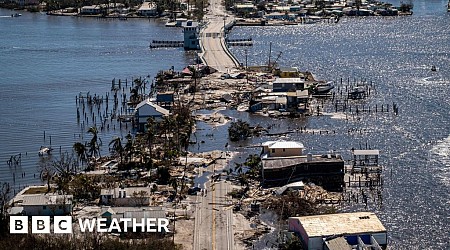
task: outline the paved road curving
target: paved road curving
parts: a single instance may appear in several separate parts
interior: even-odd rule
[[[205,17],[208,23],[206,27],[201,32],[201,37],[203,56],[204,61],[207,65],[216,69],[221,72],[228,72],[232,69],[239,66],[227,51],[226,51],[224,39],[224,25],[233,21],[235,19],[232,17],[227,15],[223,8],[219,0],[210,0],[209,13]]]

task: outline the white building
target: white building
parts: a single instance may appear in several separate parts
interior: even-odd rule
[[[284,92],[291,91],[304,90],[304,87],[305,83],[303,79],[297,77],[293,78],[283,78],[279,77],[281,78],[276,78],[274,82],[273,83],[273,92]]]
[[[150,203],[150,199],[151,191],[149,187],[133,187],[121,188],[117,187],[110,189],[102,189],[100,196],[100,201],[102,205],[126,206],[148,206]]]
[[[150,218],[163,219],[167,219],[166,212],[163,207],[139,207],[141,208],[135,207],[102,207],[101,211],[98,217],[106,218],[106,224],[109,226],[112,220],[112,219],[116,219],[120,220],[122,218],[136,219],[137,221],[141,221],[141,219]],[[147,227],[147,220],[144,220],[144,227]],[[129,232],[132,232],[134,230],[128,229]],[[129,223],[127,224],[130,226],[133,224]]]
[[[165,116],[167,116],[171,113],[168,110],[163,108],[147,99],[138,104],[135,109],[135,116],[139,131],[145,131],[145,126],[147,123],[147,119],[151,117],[155,118],[155,120],[161,119]]]
[[[138,12],[137,10],[139,16],[145,16],[150,17],[157,16],[158,14],[157,10],[157,6],[155,3],[151,2],[143,2],[139,9],[138,8]]]
[[[187,50],[196,50],[200,49],[199,44],[199,34],[200,30],[198,24],[198,22],[191,21],[187,21],[182,23],[183,30],[184,36],[184,49]]]
[[[72,211],[72,205],[73,195],[65,195],[43,194],[34,194],[32,195],[23,195],[18,198],[14,200],[15,207],[22,208],[21,213],[28,216],[39,216],[41,215],[50,216],[69,215]],[[17,208],[15,211],[19,211]]]
[[[330,214],[310,216],[296,217],[290,217],[288,221],[289,231],[293,232],[300,237],[305,249],[312,250],[326,250],[330,249],[327,243],[331,240],[341,237],[345,239],[348,245],[352,247],[357,246],[357,249],[384,249],[387,245],[387,231],[375,214],[370,212],[357,212],[353,213]],[[373,248],[364,248],[369,246]]]
[[[262,144],[263,148],[263,154],[267,154],[265,155],[267,156],[262,158],[275,157],[284,157],[297,156],[301,156],[304,148],[304,145],[301,143],[293,141],[268,141]]]
[[[102,13],[102,10],[100,6],[98,5],[95,5],[91,6],[83,6],[80,11],[80,14],[85,15],[97,15]]]

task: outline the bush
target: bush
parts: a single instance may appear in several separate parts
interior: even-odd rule
[[[251,135],[251,131],[250,127],[248,123],[241,120],[236,121],[238,122],[233,122],[231,123],[229,128],[228,129],[229,138],[231,141],[235,141],[244,140]]]

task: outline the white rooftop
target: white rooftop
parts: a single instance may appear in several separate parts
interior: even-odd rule
[[[71,204],[72,202],[73,196],[71,195],[58,195],[38,194],[34,194],[32,195],[23,195],[22,198],[22,206],[29,206],[48,205],[52,205]]]
[[[144,2],[138,10],[140,11],[151,10],[156,10],[157,6],[152,2]]]
[[[150,196],[150,188],[148,187],[127,187],[123,188],[115,187],[117,188],[107,189],[101,189],[101,191],[100,195],[113,195],[114,197],[118,197],[119,195],[119,191],[125,191],[126,193],[126,197],[132,197],[135,192],[137,194],[142,191],[148,192],[146,196]]]
[[[363,233],[369,233],[386,232],[385,228],[375,214],[370,212],[356,212],[354,213],[346,213],[332,214],[297,217],[291,217],[288,219],[298,219],[300,222],[309,238],[336,235],[349,235]]]
[[[262,144],[262,146],[266,146],[270,149],[283,148],[287,149],[288,148],[304,148],[304,146],[302,143],[293,141],[267,141]]]
[[[300,78],[296,77],[297,78],[276,78],[274,82],[272,83],[304,83],[304,80]]]
[[[154,103],[149,99],[147,99],[141,102],[136,106],[135,110],[137,110],[146,105],[148,105],[154,108],[155,108],[156,111],[164,115],[169,115],[170,113],[167,109],[163,108],[160,106]]]
[[[379,150],[353,150],[353,154],[356,155],[379,155]]]

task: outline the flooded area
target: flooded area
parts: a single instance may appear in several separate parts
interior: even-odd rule
[[[204,109],[198,113],[218,112],[235,120],[241,119],[253,126],[260,125],[276,136],[253,137],[241,142],[228,142],[227,130],[230,123],[220,126],[212,126],[199,121],[189,151],[204,152],[215,150],[240,152],[233,160],[243,163],[248,153],[260,153],[258,145],[269,140],[295,140],[305,144],[305,151],[317,154],[338,152],[348,159],[351,148],[368,148],[379,149],[381,154],[380,163],[383,167],[382,204],[371,202],[366,206],[357,203],[341,207],[341,211],[374,211],[388,230],[389,246],[393,249],[449,249],[450,211],[450,74],[448,70],[450,63],[450,15],[444,11],[445,1],[414,1],[416,13],[409,17],[344,18],[337,24],[304,25],[284,27],[235,27],[230,36],[240,38],[252,37],[255,45],[249,48],[233,47],[232,51],[242,63],[248,53],[248,65],[266,64],[269,56],[269,44],[272,43],[272,58],[282,51],[278,64],[297,67],[302,71],[311,71],[320,79],[338,82],[342,79],[367,79],[373,81],[377,92],[363,100],[354,100],[351,104],[375,107],[397,104],[400,112],[362,112],[357,115],[334,111],[330,100],[325,100],[323,115],[300,118],[270,118],[229,109],[213,111]],[[173,30],[164,28],[164,24],[146,20],[114,21],[51,17],[45,15],[26,13],[20,19],[0,18],[0,32],[7,35],[0,37],[1,71],[0,69],[2,110],[0,136],[0,181],[12,182],[16,188],[39,182],[37,168],[39,147],[52,145],[55,153],[71,150],[73,143],[90,138],[76,122],[75,96],[86,91],[102,95],[109,91],[112,79],[153,76],[160,70],[174,66],[177,71],[193,61],[194,54],[186,54],[180,49],[148,50],[148,44],[158,33],[158,38],[173,38]],[[107,145],[113,136],[125,137],[127,129],[100,132],[103,143],[102,155],[108,153]],[[20,166],[12,167],[6,163],[19,154],[21,158]],[[270,248],[271,238],[263,238],[257,246]],[[195,180],[200,184],[204,183],[209,172]],[[8,15],[4,10],[0,10],[0,16]],[[48,38],[39,34],[52,34]],[[430,71],[433,65],[437,71]]]

